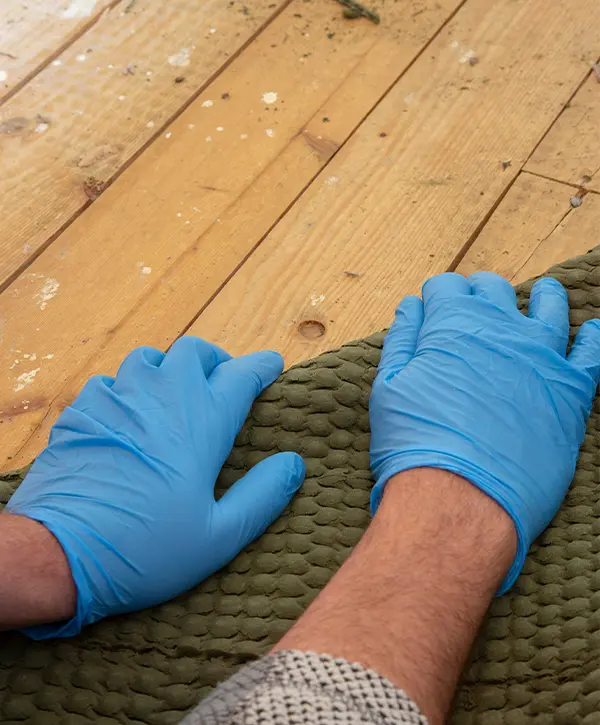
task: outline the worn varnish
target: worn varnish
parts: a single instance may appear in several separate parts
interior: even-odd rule
[[[22,86],[78,37],[92,27],[105,10],[117,4],[119,0],[26,0],[2,0],[0,23],[0,104]]]
[[[574,140],[563,143],[576,125],[592,129],[595,100],[589,67],[600,51],[592,22],[595,0],[582,0],[575,13],[569,0],[418,0],[376,4],[383,22],[345,21],[336,2],[179,2],[166,5],[144,0],[125,6],[124,0],[100,15],[77,39],[55,46],[57,65],[48,64],[0,108],[0,151],[2,155],[0,257],[6,287],[0,295],[0,412],[3,468],[27,463],[44,445],[51,423],[92,373],[113,373],[124,355],[138,343],[165,348],[184,331],[205,336],[239,354],[267,346],[281,350],[290,363],[388,324],[395,304],[432,274],[456,267],[466,273],[485,266],[518,281],[596,243],[598,203],[593,174],[582,182],[578,161],[569,172],[542,166],[565,146],[571,160],[583,154]],[[593,143],[587,141],[585,168],[593,166]],[[587,111],[569,114],[580,103]]]
[[[0,231],[0,286],[17,273],[92,201],[141,150],[161,133],[164,126],[177,115],[247,42],[288,3],[284,0],[259,0],[247,5],[240,0],[225,3],[221,0],[158,2],[151,0],[124,0],[108,8],[90,30],[66,48],[43,70],[0,109],[0,151],[2,158],[0,189],[3,222]]]
[[[43,394],[47,408],[33,409],[22,401],[18,415],[5,416],[4,444],[13,456],[35,432],[34,442],[20,454],[26,458],[44,437],[47,425],[95,369],[111,372],[136,341],[163,347],[180,334],[297,198],[458,5],[455,0],[436,3],[415,15],[413,0],[403,0],[390,9],[390,26],[345,22],[335,3],[314,5],[309,18],[303,14],[304,2],[293,2],[94,203],[0,296],[0,309],[7,322],[5,339],[12,342],[2,350],[2,388],[7,390],[5,406],[28,399],[17,387],[23,361],[13,367],[16,350],[52,353],[26,390]],[[38,306],[40,291],[47,280],[56,280],[60,286],[45,310]]]
[[[572,13],[570,3],[523,0],[516,2],[467,2],[452,22],[392,90],[279,224],[194,323],[189,332],[211,339],[236,353],[253,348],[273,347],[283,352],[289,364],[389,324],[397,302],[406,294],[418,292],[427,276],[452,268],[484,224],[489,213],[587,73],[599,41],[597,31],[584,17]],[[327,333],[311,340],[302,335],[299,326],[308,318],[322,322]],[[348,278],[344,270],[360,271],[360,278]],[[569,50],[575,42],[582,51],[577,58]],[[546,19],[542,28],[535,21],[542,13]]]

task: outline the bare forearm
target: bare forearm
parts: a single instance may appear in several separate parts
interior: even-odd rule
[[[59,543],[43,525],[26,517],[7,514],[0,514],[0,629],[8,629],[67,619],[74,615],[76,604],[76,591],[66,557]]]
[[[299,622],[282,640],[276,649],[299,649],[331,654],[372,668],[406,691],[417,703],[433,725],[441,725],[448,711],[457,681],[480,623],[499,584],[514,557],[516,537],[511,519],[495,502],[462,478],[446,472],[432,469],[416,469],[396,476],[388,482],[383,502],[370,528],[353,554]]]

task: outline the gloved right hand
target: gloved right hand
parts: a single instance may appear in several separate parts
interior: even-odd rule
[[[552,520],[571,482],[600,374],[600,320],[591,320],[582,325],[570,353],[566,356],[569,333],[568,302],[565,290],[555,279],[547,278],[535,282],[531,293],[528,318],[518,311],[513,286],[493,273],[478,273],[466,278],[452,273],[435,276],[424,284],[422,298],[406,297],[397,309],[395,320],[386,338],[370,402],[371,440],[371,465],[376,481],[370,504],[375,513],[387,482],[394,474],[416,467],[442,468],[463,476],[498,502],[511,515],[519,537],[517,555],[500,589],[501,594],[511,586],[521,570],[529,545]]]

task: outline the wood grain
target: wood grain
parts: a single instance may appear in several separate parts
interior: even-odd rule
[[[211,0],[174,0],[166,3],[153,0],[124,0],[104,13],[97,23],[0,109],[0,150],[3,173],[0,182],[0,200],[3,222],[0,232],[0,286],[12,278],[113,180],[116,174],[135,157],[247,41],[286,4],[288,0],[259,0],[255,2]]]
[[[600,192],[600,81],[593,72],[567,107],[526,165],[526,170],[591,190]]]
[[[388,325],[397,302],[406,294],[418,292],[426,277],[452,267],[557,115],[587,73],[590,59],[598,53],[598,34],[588,20],[595,3],[590,0],[574,14],[569,1],[521,0],[514,2],[468,2],[425,54],[405,75],[298,202],[190,328],[190,333],[211,339],[236,354],[263,347],[280,349],[289,364]],[[379,131],[388,133],[383,143]]]
[[[0,102],[12,94],[39,71],[46,64],[77,37],[91,27],[106,8],[115,4],[115,0],[29,0],[25,3],[21,0],[2,0],[2,14],[0,20]]]
[[[573,192],[573,187],[525,173],[521,173],[475,241],[456,270],[465,275],[481,270],[493,271],[517,284],[542,273],[551,266],[571,257],[586,253],[600,242],[600,197],[593,194],[584,195],[581,207],[573,208],[570,202]]]
[[[456,7],[457,0],[426,3],[419,12],[412,0],[386,5],[386,23],[346,22],[335,3],[313,3],[307,18],[303,1],[293,2],[171,126],[0,297],[0,314],[4,327],[0,362],[3,451],[10,467],[33,456],[43,446],[49,426],[64,405],[71,401],[89,374],[114,372],[121,359],[136,344],[168,345],[215,294],[338,149]],[[377,128],[376,143],[386,144],[385,128]],[[31,379],[19,377],[41,367]]]

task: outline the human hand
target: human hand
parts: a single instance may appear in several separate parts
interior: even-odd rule
[[[279,515],[303,481],[305,469],[302,459],[295,453],[280,453],[262,461],[216,501],[214,497],[214,483],[256,396],[279,375],[284,365],[280,354],[265,351],[237,358],[198,338],[183,337],[165,354],[153,348],[137,348],[124,361],[115,377],[100,376],[90,379],[72,406],[65,409],[52,430],[48,447],[42,452],[5,509],[7,513],[26,516],[45,525],[59,541],[67,557],[77,590],[77,612],[69,622],[25,630],[33,638],[74,635],[85,625],[109,615],[132,611],[162,602],[184,592],[229,562],[240,550],[258,536]]]
[[[370,402],[371,440],[371,465],[376,481],[371,500],[372,512],[377,510],[387,480],[396,473],[418,467],[442,468],[465,477],[498,502],[512,518],[519,538],[516,557],[500,588],[500,594],[511,587],[519,573],[530,545],[549,523],[562,502],[571,481],[600,375],[600,320],[591,320],[583,324],[568,357],[566,353],[569,333],[568,300],[564,288],[554,279],[546,278],[535,282],[530,297],[528,318],[517,310],[514,290],[506,280],[492,273],[476,273],[467,278],[449,272],[429,279],[422,289],[423,300],[413,296],[405,298],[397,308],[395,321],[387,335]]]

